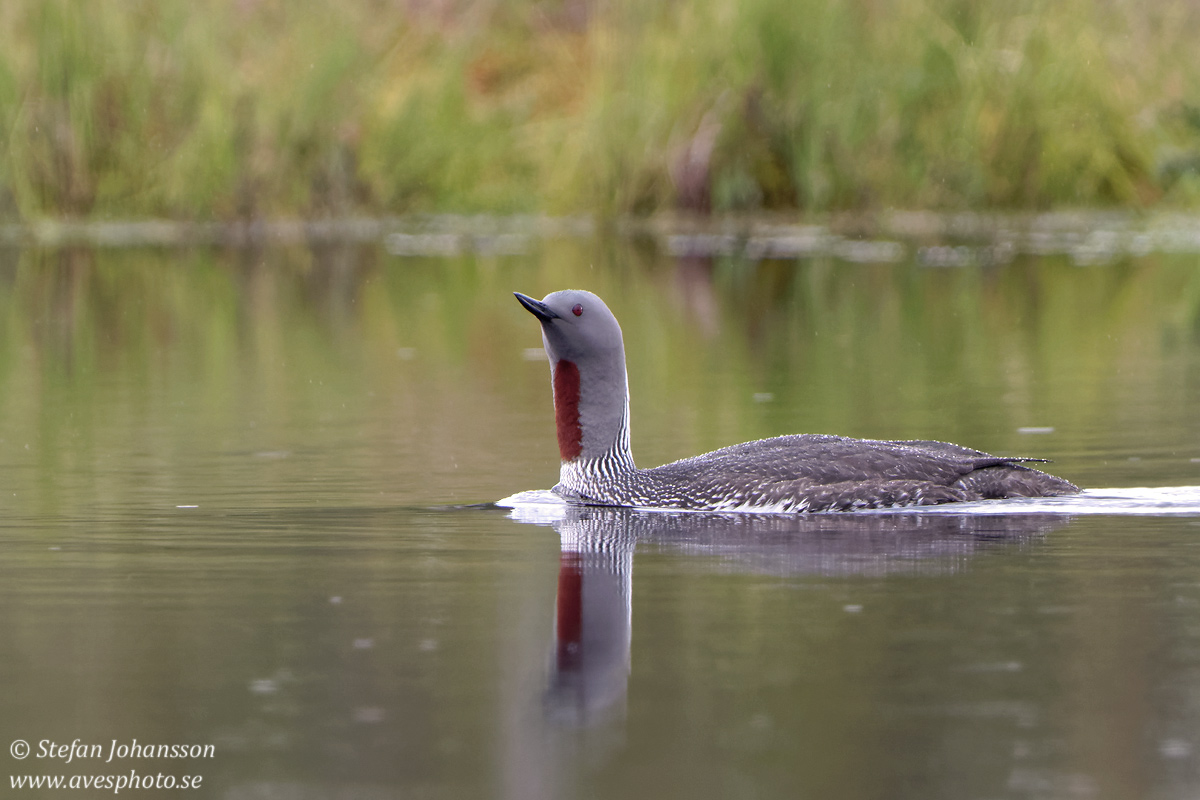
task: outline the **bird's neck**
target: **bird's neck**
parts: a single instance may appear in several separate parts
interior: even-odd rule
[[[553,369],[553,382],[556,428],[563,474],[569,471],[599,469],[610,473],[635,469],[630,447],[628,386],[623,360],[602,370],[587,369],[583,373],[575,362],[565,359],[555,362]]]
[[[583,447],[583,433],[580,415],[581,381],[579,369],[574,362],[567,360],[559,360],[553,370],[553,390],[557,436],[562,462],[572,461],[580,457]]]

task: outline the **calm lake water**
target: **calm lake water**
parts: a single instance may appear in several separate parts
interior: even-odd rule
[[[38,776],[203,778],[199,791],[123,790],[119,796],[254,798],[1195,798],[1200,788],[1200,255],[1129,247],[1106,258],[893,245],[783,250],[637,236],[516,240],[465,248],[399,239],[342,247],[0,250],[0,681],[1,784]],[[597,291],[623,323],[629,355],[634,456],[645,467],[748,439],[793,432],[949,440],[990,451],[1053,458],[1052,471],[1096,491],[1070,502],[996,505],[937,513],[749,517],[565,509],[546,503],[490,504],[558,478],[549,379],[536,322],[511,297],[569,287]],[[209,756],[174,758],[137,750],[146,745],[213,745]],[[66,797],[73,791],[25,788],[13,797]]]

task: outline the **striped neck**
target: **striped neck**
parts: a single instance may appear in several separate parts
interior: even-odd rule
[[[625,392],[623,411],[618,432],[610,448],[597,456],[579,455],[572,459],[563,459],[560,468],[560,486],[577,494],[595,498],[603,498],[606,492],[619,477],[636,471],[630,443],[629,404],[628,392]]]

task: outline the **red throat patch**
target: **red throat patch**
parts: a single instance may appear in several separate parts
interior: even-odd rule
[[[578,368],[575,363],[567,360],[559,360],[555,366],[553,378],[553,388],[557,433],[561,459],[565,461],[572,461],[582,453],[582,431],[579,416],[580,386],[580,376]]]

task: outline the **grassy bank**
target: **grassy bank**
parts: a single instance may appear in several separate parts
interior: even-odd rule
[[[864,0],[833,4],[807,0],[708,0],[667,4],[563,2],[424,3],[317,0],[301,5],[264,0],[175,2],[11,0],[0,6],[0,125],[6,146],[0,166],[0,218],[53,216],[219,218],[454,210],[646,213],[675,207],[726,210],[910,207],[1036,208],[1089,205],[1194,205],[1200,201],[1200,8],[1173,0],[1145,5],[1126,0],[978,4],[964,0]]]

